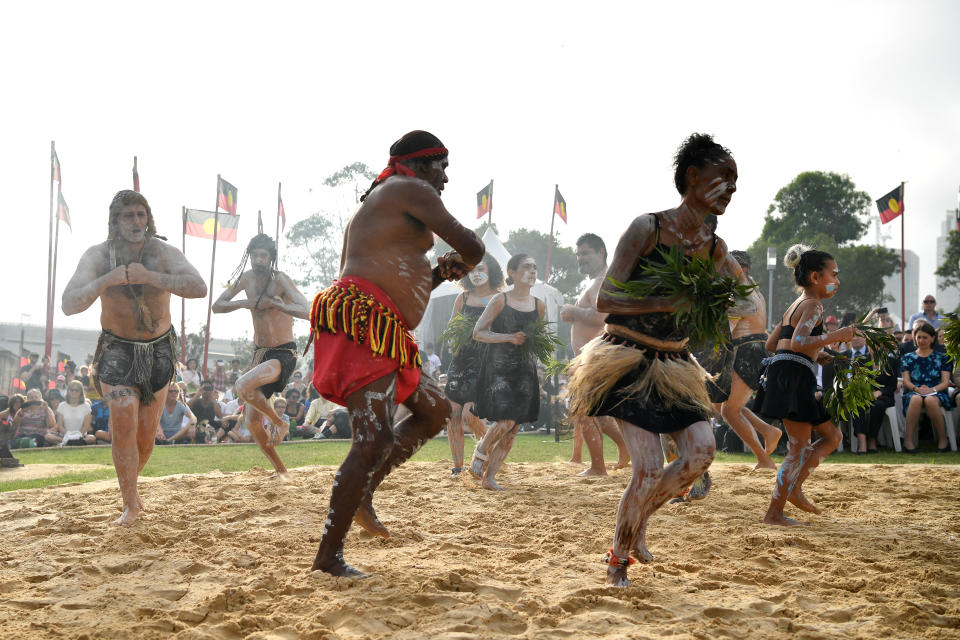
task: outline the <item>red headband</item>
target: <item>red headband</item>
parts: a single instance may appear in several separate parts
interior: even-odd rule
[[[433,156],[444,156],[448,155],[448,150],[444,147],[432,147],[398,156],[390,156],[387,167],[381,173],[377,178],[375,182],[380,182],[391,176],[396,174],[414,177],[415,173],[403,164],[404,161],[417,158]]]

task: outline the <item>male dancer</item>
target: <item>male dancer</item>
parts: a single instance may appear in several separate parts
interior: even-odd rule
[[[672,312],[699,303],[680,296],[672,298],[650,297],[642,299],[623,297],[609,278],[602,284],[597,301],[597,310],[608,313],[604,334],[588,343],[571,365],[570,415],[615,416],[631,453],[633,475],[620,503],[613,545],[607,556],[607,583],[616,586],[628,586],[627,569],[634,557],[648,561],[651,557],[645,546],[645,530],[649,516],[709,467],[716,447],[708,417],[714,412],[705,387],[706,372],[688,355],[688,329],[676,326]],[[712,260],[719,273],[739,278],[741,272],[734,261],[731,274],[725,243],[705,226],[705,217],[711,213],[722,215],[736,190],[737,167],[729,151],[705,134],[693,134],[682,144],[675,157],[675,184],[683,200],[677,208],[637,217],[621,237],[607,276],[622,282],[638,279],[650,263],[663,261],[659,250],[674,246],[687,255],[698,255]],[[677,445],[679,457],[664,468],[659,433],[669,433]]]
[[[420,323],[432,290],[444,280],[462,279],[483,257],[484,245],[472,232],[456,222],[439,197],[447,181],[448,151],[436,137],[424,131],[413,131],[391,145],[389,164],[366,192],[345,231],[339,280],[315,297],[311,314],[315,354],[313,385],[327,399],[347,407],[353,431],[353,445],[334,479],[326,525],[312,569],[340,576],[365,576],[344,562],[342,546],[352,519],[375,535],[390,536],[372,509],[372,494],[385,476],[442,429],[450,414],[450,404],[429,376],[420,377],[420,355],[410,331]],[[434,233],[455,249],[440,258],[432,271],[426,254],[432,248]],[[403,403],[412,413],[392,428],[395,404]]]
[[[297,347],[293,334],[293,318],[309,319],[309,303],[288,276],[276,269],[277,252],[275,243],[268,235],[260,233],[249,242],[243,261],[228,286],[213,306],[213,313],[225,313],[240,309],[249,309],[253,318],[255,351],[250,369],[236,381],[237,392],[245,404],[244,416],[249,432],[273,465],[281,479],[289,477],[275,447],[286,437],[289,430],[288,422],[276,413],[269,399],[275,393],[283,391],[295,368],[297,359]],[[232,300],[241,290],[246,293],[246,299]],[[264,416],[269,422],[269,435],[263,425]],[[243,271],[248,258],[252,269]]]
[[[67,316],[82,312],[99,298],[101,302],[101,333],[94,358],[96,372],[95,385],[109,408],[109,429],[112,436],[112,453],[123,501],[123,514],[112,525],[131,526],[143,508],[137,489],[137,477],[151,455],[168,385],[174,377],[177,343],[170,316],[170,294],[199,299],[206,295],[206,286],[200,275],[179,250],[157,239],[154,221],[148,201],[136,191],[122,190],[115,195],[109,209],[108,239],[85,251],[62,296],[62,309]]]
[[[745,406],[752,393],[757,390],[763,368],[761,361],[769,355],[765,347],[767,336],[766,329],[767,319],[765,299],[756,286],[739,309],[738,317],[734,318],[734,311],[731,311],[732,329],[732,343],[734,354],[731,388],[728,399],[722,404],[721,415],[759,460],[755,469],[765,468],[777,469],[769,455],[775,451],[782,432],[761,419]],[[756,284],[749,274],[751,263],[749,255],[742,251],[729,252],[740,265],[747,283]],[[763,437],[764,445],[759,444],[758,431]]]
[[[596,310],[597,295],[607,272],[607,250],[601,237],[588,232],[577,239],[576,250],[579,272],[593,279],[574,305],[564,304],[559,313],[563,321],[571,323],[571,345],[578,356],[585,344],[602,333],[605,315]],[[574,418],[574,450],[571,462],[580,462],[582,445],[585,440],[591,457],[591,466],[577,476],[607,476],[604,459],[602,434],[606,433],[618,446],[619,458],[615,469],[625,468],[629,463],[629,453],[619,427],[614,419],[608,416],[598,417],[581,417]]]

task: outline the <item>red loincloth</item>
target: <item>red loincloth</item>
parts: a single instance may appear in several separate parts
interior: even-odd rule
[[[360,277],[347,276],[337,280],[328,288],[317,295],[313,303],[310,321],[313,332],[314,350],[313,385],[325,399],[345,406],[347,397],[369,383],[397,371],[395,403],[399,404],[406,400],[419,384],[421,360],[418,347],[403,318],[387,294],[374,284]]]

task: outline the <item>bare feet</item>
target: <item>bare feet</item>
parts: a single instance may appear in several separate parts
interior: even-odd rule
[[[622,459],[617,462],[613,467],[614,470],[622,469],[625,468],[631,464],[631,460],[628,456],[626,459]]]
[[[472,475],[478,479],[481,479],[483,475],[484,469],[489,458],[488,455],[480,450],[478,445],[474,450],[470,468],[469,470]]]
[[[492,478],[484,478],[481,484],[481,486],[485,489],[496,491],[503,491],[506,489],[501,486]]]
[[[337,577],[347,577],[361,579],[370,577],[370,574],[365,573],[345,563],[341,549],[335,554],[334,558],[327,562],[320,562],[319,558],[314,561],[311,571],[321,571]]]
[[[638,543],[637,547],[631,551],[631,555],[638,561],[642,563],[648,563],[653,562],[654,558],[652,554],[647,548],[644,543]]]
[[[763,518],[762,522],[771,525],[786,526],[790,527],[795,526],[806,526],[805,524],[787,517],[782,514],[778,516],[769,514]]]
[[[765,460],[759,460],[753,470],[763,469],[767,469],[776,470],[777,468],[776,464],[767,456]]]
[[[822,511],[807,499],[798,487],[788,498],[789,502],[801,510],[818,515],[822,513]]]
[[[600,476],[604,476],[608,475],[606,469],[602,467],[598,469],[592,466],[591,467],[575,475],[579,477]]]
[[[568,462],[572,464],[583,464],[582,455],[579,459],[575,458],[571,458]]]
[[[354,517],[354,522],[373,535],[385,538],[390,538],[390,531],[380,522],[371,504],[361,503]]]
[[[279,471],[269,478],[273,480],[284,483],[289,483],[293,481],[292,477],[289,472],[285,471]]]
[[[764,433],[764,447],[765,451],[768,456],[774,453],[782,436],[782,432],[774,426],[769,431]]]
[[[141,510],[137,507],[126,507],[121,517],[111,522],[109,526],[117,526],[130,527],[135,523]]]
[[[617,567],[609,566],[607,570],[606,581],[607,585],[618,587],[627,587],[631,584],[627,576],[627,567]]]

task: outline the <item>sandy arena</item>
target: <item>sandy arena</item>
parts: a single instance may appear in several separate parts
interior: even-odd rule
[[[813,525],[789,530],[760,525],[774,477],[738,464],[713,466],[714,488],[705,502],[665,506],[652,520],[647,538],[655,563],[630,567],[633,586],[624,590],[604,587],[602,557],[610,545],[617,503],[629,475],[621,471],[600,480],[573,477],[580,468],[566,464],[520,464],[507,461],[501,478],[507,493],[485,492],[467,478],[451,479],[444,463],[413,463],[400,468],[380,487],[375,505],[394,537],[387,541],[353,530],[348,537],[346,560],[377,575],[363,582],[308,573],[321,534],[334,467],[295,469],[293,486],[279,485],[262,468],[241,474],[170,477],[142,483],[147,512],[133,529],[108,528],[120,505],[116,481],[0,494],[0,638],[401,638],[544,638],[960,638],[960,466],[823,465],[807,482],[807,495],[826,510],[822,517],[803,515],[788,505],[787,513]]]

